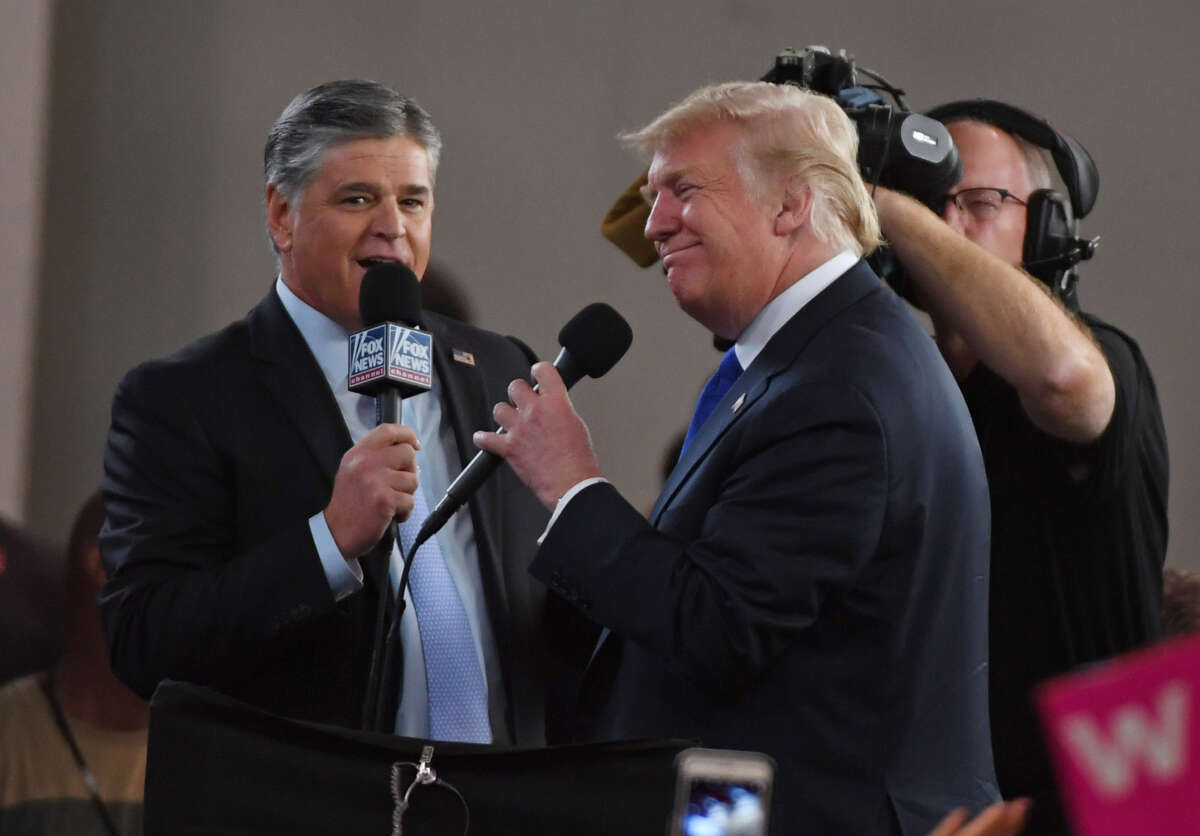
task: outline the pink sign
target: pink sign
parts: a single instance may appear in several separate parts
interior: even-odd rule
[[[1049,747],[1055,762],[1059,785],[1077,836],[1103,836],[1121,834],[1154,834],[1158,836],[1198,836],[1200,826],[1200,637],[1172,642],[1119,658],[1096,669],[1052,680],[1041,687],[1037,697]]]

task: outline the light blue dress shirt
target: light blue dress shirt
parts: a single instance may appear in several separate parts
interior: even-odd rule
[[[461,510],[435,535],[465,608],[488,687],[488,701],[494,742],[509,742],[501,720],[508,713],[497,648],[487,612],[476,544],[470,514]],[[348,332],[328,317],[301,301],[279,277],[276,282],[276,293],[308,345],[336,399],[354,444],[375,427],[375,398],[348,391]],[[429,394],[403,400],[401,421],[414,429],[422,445],[417,455],[421,488],[431,509],[459,471],[454,427],[442,420],[440,389],[436,376]],[[406,590],[400,633],[404,649],[403,687],[395,724],[395,733],[412,737],[429,737],[428,698],[424,663],[416,614]],[[321,511],[308,520],[317,551],[336,601],[356,592],[363,586],[363,573],[357,559],[348,561],[340,554]],[[397,589],[402,568],[400,550],[393,548],[390,570],[392,589]]]

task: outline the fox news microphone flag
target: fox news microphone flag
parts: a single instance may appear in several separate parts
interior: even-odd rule
[[[365,272],[360,289],[359,306],[364,329],[350,335],[349,354],[349,389],[357,393],[377,396],[379,423],[395,423],[399,421],[400,399],[428,392],[432,385],[433,363],[432,335],[419,329],[421,305],[419,281],[407,266],[397,262],[374,264]]]

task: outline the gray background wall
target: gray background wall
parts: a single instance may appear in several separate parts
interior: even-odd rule
[[[51,16],[48,1],[0,0],[0,113],[0,219],[0,349],[0,405],[0,514],[19,519],[26,505],[30,455],[29,439],[32,414],[33,347],[36,325],[42,199],[48,93],[48,51]]]
[[[819,43],[844,48],[906,90],[915,108],[975,95],[1006,99],[1051,117],[1092,151],[1103,175],[1100,200],[1084,231],[1104,235],[1100,253],[1084,272],[1084,306],[1115,321],[1138,338],[1157,378],[1171,446],[1171,562],[1200,569],[1200,524],[1191,513],[1200,492],[1200,455],[1193,440],[1200,392],[1192,366],[1195,344],[1198,179],[1193,147],[1199,121],[1191,65],[1200,16],[1194,4],[1131,4],[1109,0],[810,3],[721,0],[584,3],[517,0],[494,5],[447,0],[328,2],[57,2],[0,5],[0,29],[16,20],[35,48],[23,61],[36,71],[38,37],[45,38],[49,74],[6,75],[5,114],[46,120],[0,162],[0,183],[14,176],[29,192],[27,206],[5,204],[4,257],[32,239],[34,256],[4,269],[5,321],[37,323],[4,357],[31,385],[17,393],[0,431],[5,459],[2,512],[26,521],[36,532],[59,540],[76,505],[98,480],[110,395],[124,370],[239,317],[264,294],[274,273],[262,223],[261,148],[269,123],[295,92],[333,77],[368,77],[392,83],[429,108],[447,140],[435,213],[435,259],[467,282],[482,325],[524,338],[545,356],[554,354],[557,328],[587,300],[607,300],[628,317],[636,333],[632,353],[603,381],[580,385],[576,398],[611,478],[643,508],[657,493],[660,450],[687,417],[696,392],[716,359],[701,328],[677,311],[657,271],[641,271],[597,234],[605,209],[639,169],[612,139],[703,82],[760,76],[780,47]]]

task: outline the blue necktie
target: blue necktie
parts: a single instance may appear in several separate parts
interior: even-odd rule
[[[490,743],[492,739],[488,715],[487,685],[480,664],[466,611],[435,536],[419,546],[413,561],[409,579],[410,592],[420,633],[428,691],[430,738],[437,740],[482,743]],[[423,490],[419,489],[414,493],[414,508],[408,519],[400,525],[400,541],[406,551],[429,513]]]
[[[437,740],[492,743],[488,711],[487,686],[480,664],[466,611],[436,538],[431,536],[417,551],[409,577],[409,590],[417,621],[425,666],[430,738]],[[357,444],[375,425],[375,398],[352,393],[344,384],[334,390],[352,439]],[[429,513],[423,489],[415,491],[413,512],[400,527],[400,543],[393,549],[393,560],[398,565]]]
[[[701,393],[679,455],[681,460],[693,438],[720,401],[740,376],[743,370],[738,361],[734,349],[730,348],[723,357],[715,373],[710,377]],[[599,637],[589,660],[589,665],[593,662],[611,632],[609,628],[605,627]]]
[[[700,428],[743,371],[737,359],[734,348],[730,348],[723,357],[716,371],[708,381],[701,393],[693,416],[687,431],[680,454],[681,458]]]

